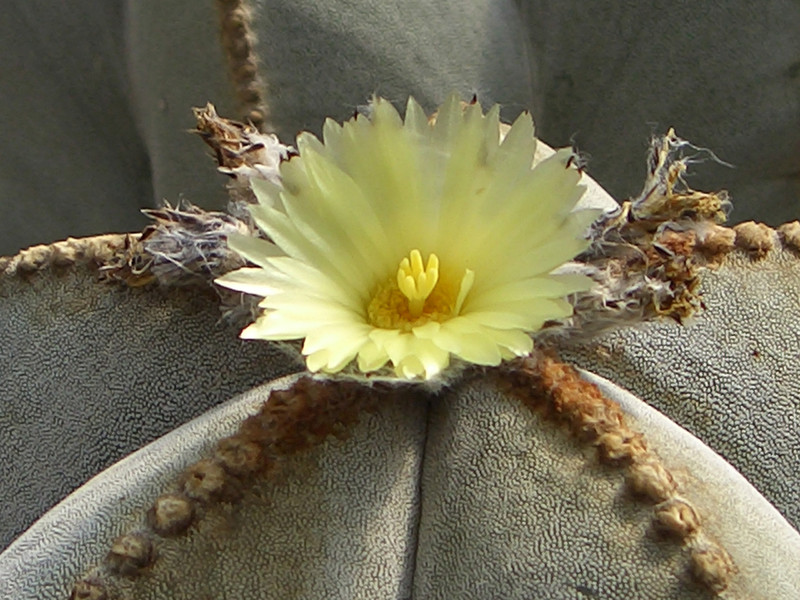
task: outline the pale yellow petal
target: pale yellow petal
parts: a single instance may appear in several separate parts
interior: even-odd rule
[[[450,361],[450,353],[441,348],[431,341],[417,338],[414,342],[414,355],[419,361],[424,371],[425,379],[430,379],[436,376],[448,366]]]
[[[307,131],[303,131],[296,137],[296,145],[302,161],[309,152],[314,152],[323,154],[327,154],[326,148],[320,140],[312,133]],[[296,161],[297,157],[292,159]]]
[[[571,305],[564,299],[549,299],[541,298],[530,302],[513,302],[498,304],[494,310],[482,310],[465,313],[464,317],[488,327],[503,329],[514,329],[531,330],[534,323],[563,318],[570,316],[573,310]]]
[[[485,331],[482,327],[465,319],[453,319],[442,324],[441,328],[436,332],[431,341],[437,346],[469,362],[484,365],[494,365],[500,362],[500,352],[497,345]]]
[[[322,349],[310,355],[306,356],[306,365],[309,371],[313,373],[321,371],[329,362],[329,349]]]
[[[342,153],[341,146],[341,138],[343,134],[343,126],[330,117],[325,119],[323,126],[323,141],[325,148],[329,151],[331,156],[335,158]]]
[[[452,93],[447,98],[438,111],[435,124],[432,138],[435,145],[441,149],[447,149],[456,135],[462,123],[462,116],[461,99],[457,93]]]
[[[481,143],[485,157],[484,161],[487,165],[493,162],[495,154],[499,151],[500,133],[500,108],[499,104],[495,104],[489,110],[484,117],[482,126],[484,134]]]
[[[350,242],[345,242],[345,235],[332,226],[323,223],[321,227],[327,227],[327,236],[320,235],[320,228],[304,221],[294,215],[287,215],[279,211],[261,207],[253,207],[252,212],[260,217],[259,225],[292,258],[314,266],[344,287],[352,289],[358,294],[364,295],[368,286],[363,277],[364,269],[363,261],[357,259]]]
[[[308,332],[309,329],[307,323],[283,318],[278,313],[264,313],[254,323],[247,327],[241,332],[240,337],[244,339],[287,340],[299,339],[304,337]]]
[[[315,366],[322,364],[319,368],[327,372],[335,373],[340,371],[356,357],[359,351],[368,340],[366,333],[359,335],[352,333],[349,336],[338,339],[334,344],[320,349],[312,353],[308,353],[304,347],[303,354],[308,354],[307,359],[310,370],[312,362]]]
[[[483,193],[469,200],[475,206],[469,211],[463,211],[460,236],[452,238],[457,248],[456,252],[463,256],[469,266],[478,272],[505,266],[508,258],[527,253],[539,243],[562,229],[566,219],[581,196],[581,188],[577,185],[580,176],[575,168],[565,166],[572,151],[561,151],[532,170],[526,168],[516,176],[506,175],[499,177],[493,174]],[[558,235],[571,235],[568,230]],[[513,267],[515,260],[508,264]],[[571,259],[574,254],[564,259]]]
[[[399,364],[403,359],[411,353],[411,343],[413,338],[412,334],[407,333],[396,330],[376,329],[369,334],[370,339],[385,351],[391,362],[395,365]]]
[[[559,298],[578,291],[588,290],[592,284],[592,280],[585,276],[576,274],[548,276],[515,280],[471,294],[468,302],[464,303],[463,311],[489,310],[498,303],[534,301],[539,298]]]
[[[488,366],[495,366],[501,363],[502,357],[497,344],[488,334],[467,334],[463,336],[461,344],[461,349],[455,354],[464,360],[471,363]]]
[[[264,269],[247,267],[230,272],[216,279],[215,283],[224,287],[237,291],[258,296],[264,296],[282,291],[280,284],[270,277]]]
[[[310,354],[318,351],[324,348],[338,345],[349,346],[355,344],[363,345],[368,338],[371,327],[363,323],[345,322],[337,322],[330,325],[321,327],[309,332],[305,339],[302,352],[305,354]]]
[[[486,332],[501,348],[501,352],[504,349],[514,356],[526,356],[530,354],[533,349],[533,340],[530,335],[524,331],[517,329],[502,330],[498,329],[491,329]]]
[[[421,106],[413,97],[409,97],[407,102],[404,120],[404,128],[412,133],[421,137],[426,137],[430,131],[430,127],[428,123],[428,117],[424,110]]]
[[[440,329],[442,325],[436,321],[429,321],[429,322],[419,326],[415,327],[412,331],[415,336],[420,339],[424,339],[431,340]]]
[[[368,200],[352,178],[333,163],[318,153],[311,152],[306,154],[303,164],[309,179],[305,193],[297,197],[286,197],[287,214],[296,222],[300,222],[313,231],[325,229],[328,249],[334,248],[341,256],[341,260],[350,260],[354,267],[374,276],[394,262],[397,257],[387,249],[387,241],[390,237],[385,224],[379,219],[372,203]]]
[[[395,371],[398,377],[406,379],[415,379],[421,377],[425,372],[424,365],[418,356],[412,354],[407,356],[395,365]]]
[[[405,129],[392,118],[385,118],[371,126],[365,119],[360,118],[345,124],[342,138],[343,150],[347,154],[343,159],[343,169],[358,185],[364,197],[368,198],[385,229],[393,233],[386,241],[386,251],[392,253],[398,261],[414,247],[420,247],[423,235],[420,231],[420,211],[429,206],[431,198],[423,192],[427,179],[420,174],[424,166],[419,136]],[[382,104],[375,108],[376,115],[385,113],[387,108]]]
[[[450,142],[449,157],[442,172],[434,176],[444,179],[436,213],[430,215],[437,229],[437,248],[444,245],[464,234],[473,218],[472,210],[463,210],[465,203],[473,204],[481,189],[489,185],[491,173],[486,166],[487,152],[481,141],[485,136],[483,117],[480,106],[476,104],[467,107],[463,116],[459,116],[461,123],[449,133],[453,138]]]
[[[250,184],[253,191],[259,204],[272,207],[276,206],[280,204],[280,196],[283,188],[268,180],[255,178],[251,178]]]
[[[363,372],[368,372],[375,371],[383,367],[389,361],[389,357],[384,349],[373,341],[369,340],[359,349],[358,358],[358,368]]]
[[[248,236],[234,233],[229,235],[227,239],[227,246],[252,263],[264,267],[268,265],[268,259],[272,257],[282,256],[286,255],[279,247],[268,241],[252,236]]]
[[[269,260],[267,270],[272,278],[280,282],[284,289],[301,291],[310,297],[328,298],[356,311],[362,309],[365,296],[360,296],[353,290],[332,279],[326,274],[302,261],[286,257],[277,257]]]
[[[523,111],[517,117],[506,134],[500,146],[501,152],[496,155],[495,160],[500,164],[511,160],[513,170],[508,173],[512,173],[516,171],[529,169],[536,149],[536,140],[533,120],[529,112]]]
[[[299,293],[288,292],[267,296],[259,303],[259,307],[278,313],[285,318],[304,319],[310,323],[349,323],[358,324],[364,322],[363,318],[349,309],[327,299],[310,297]]]

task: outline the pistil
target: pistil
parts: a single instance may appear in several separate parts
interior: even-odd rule
[[[398,267],[397,278],[398,288],[408,300],[408,309],[411,316],[415,318],[420,316],[424,309],[426,300],[433,291],[439,279],[439,260],[435,253],[429,254],[427,265],[423,265],[422,255],[418,249],[411,250],[410,256],[403,259]]]

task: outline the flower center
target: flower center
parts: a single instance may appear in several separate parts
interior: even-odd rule
[[[401,260],[395,277],[378,287],[367,309],[367,316],[370,323],[377,328],[407,331],[431,321],[444,322],[459,313],[465,297],[472,285],[474,277],[472,271],[467,270],[458,287],[440,277],[438,256],[432,253],[428,256],[427,264],[423,263],[422,255],[418,249],[413,249],[408,257]]]

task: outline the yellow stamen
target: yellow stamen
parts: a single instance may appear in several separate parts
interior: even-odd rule
[[[422,255],[417,248],[410,252],[410,257],[404,258],[400,263],[397,274],[397,283],[400,290],[408,300],[409,313],[413,318],[422,315],[426,300],[435,288],[439,278],[439,260],[435,253],[429,255],[427,265],[423,267]]]
[[[429,255],[427,265],[423,265],[422,256],[418,250],[413,250],[409,256],[400,262],[396,276],[377,286],[366,310],[367,321],[378,329],[395,329],[408,332],[431,321],[442,323],[459,314],[474,283],[474,273],[467,268],[459,284],[446,275],[440,276],[438,257],[434,254]]]

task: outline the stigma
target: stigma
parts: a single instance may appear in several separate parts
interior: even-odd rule
[[[436,254],[430,254],[427,261],[427,265],[423,264],[422,255],[418,249],[413,249],[408,257],[402,259],[397,272],[397,284],[399,289],[408,301],[408,310],[410,315],[415,318],[422,314],[427,299],[434,290],[439,279],[439,260]]]
[[[454,289],[447,277],[440,277],[439,260],[436,254],[430,254],[424,263],[421,251],[415,249],[400,261],[396,274],[377,286],[371,300],[366,308],[366,320],[375,327],[383,329],[394,329],[407,332],[430,321],[443,322],[453,317],[457,302],[458,287]]]

